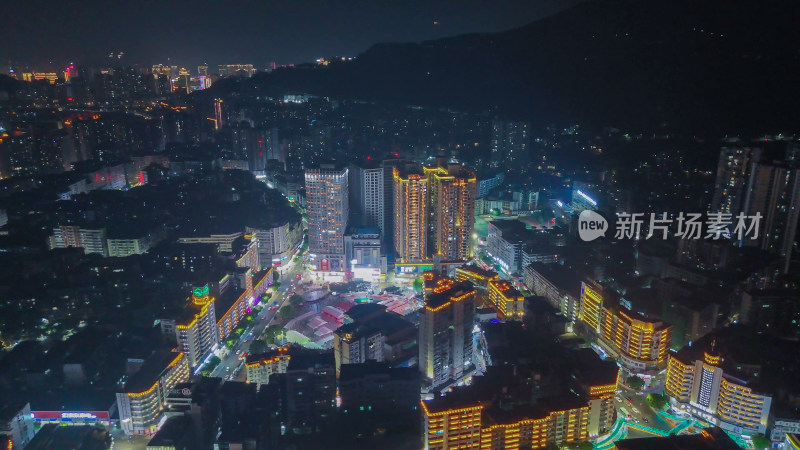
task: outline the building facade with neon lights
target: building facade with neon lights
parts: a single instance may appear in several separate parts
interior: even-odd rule
[[[665,367],[671,342],[671,325],[662,321],[639,316],[621,306],[615,293],[596,282],[583,282],[581,289],[581,311],[578,320],[598,337],[598,342],[615,355],[624,367],[633,372],[641,372]]]
[[[468,260],[472,255],[472,245],[475,216],[475,204],[477,193],[475,173],[459,164],[446,164],[444,160],[439,160],[436,167],[428,167],[424,168],[429,180],[430,209],[432,213],[431,231],[435,254],[446,260]]]
[[[177,344],[177,348],[185,354],[190,367],[195,367],[203,362],[205,356],[220,339],[219,332],[217,326],[215,308],[215,298],[210,295],[208,285],[194,289],[191,296],[187,300],[186,308],[181,319],[161,319],[161,329],[162,333]]]
[[[290,348],[286,346],[273,351],[258,355],[249,355],[245,365],[247,383],[269,384],[270,378],[273,374],[277,374],[286,373],[289,363],[291,359]]]
[[[493,308],[497,311],[498,317],[507,320],[522,321],[524,317],[524,296],[506,280],[497,280],[495,281],[489,281],[489,298]]]
[[[190,373],[188,361],[183,353],[163,350],[157,352],[145,361],[141,368],[131,376],[124,384],[122,392],[116,394],[120,426],[126,435],[155,433],[166,418],[163,413],[167,395],[176,384],[189,381]]]
[[[474,368],[473,361],[473,331],[476,292],[470,282],[457,282],[450,278],[439,278],[434,276],[433,272],[424,272],[425,305],[420,311],[419,342],[419,368],[423,375],[424,381],[432,391],[460,381],[471,373]]]
[[[550,443],[561,445],[586,440],[608,431],[616,420],[613,400],[617,387],[619,370],[613,362],[603,362],[589,349],[583,349],[590,353],[580,351],[570,379],[576,381],[564,386],[564,393],[559,390],[542,393],[529,381],[536,378],[536,371],[523,365],[489,366],[484,376],[474,377],[471,386],[459,387],[445,395],[421,402],[423,415],[423,440],[425,449],[530,449],[545,448]]]
[[[420,165],[406,164],[402,166],[393,168],[395,211],[394,241],[398,261],[405,262],[416,262],[428,259],[428,248],[427,235],[429,219],[428,196],[429,182]]]
[[[773,394],[767,393],[759,375],[762,370],[761,364],[748,364],[729,353],[727,348],[711,334],[691,346],[687,346],[669,356],[665,385],[665,394],[669,395],[676,407],[723,429],[738,434],[764,434],[769,424],[769,418]]]

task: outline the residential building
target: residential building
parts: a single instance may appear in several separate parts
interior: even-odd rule
[[[97,228],[72,225],[59,225],[53,229],[53,233],[49,238],[48,245],[48,249],[76,247],[82,248],[86,254],[100,254],[106,258],[108,254],[106,229],[102,227]]]
[[[430,201],[432,242],[435,255],[439,255],[446,260],[467,260],[472,256],[475,202],[477,193],[475,173],[459,164],[447,163],[440,159],[435,167],[425,167],[423,171],[427,172]]]
[[[273,226],[246,226],[246,232],[255,236],[257,244],[258,259],[262,268],[271,267],[278,267],[288,262],[287,259],[291,257],[299,248],[303,239],[303,227],[299,216],[296,220],[288,220],[278,223]]]
[[[530,157],[531,133],[531,125],[526,122],[509,121],[496,119],[492,123],[492,133],[490,145],[490,163],[492,167],[521,167],[529,161]]]
[[[561,445],[587,440],[609,430],[615,419],[613,400],[617,388],[618,368],[612,363],[603,363],[596,355],[586,355],[592,357],[594,369],[588,369],[582,360],[573,373],[575,384],[555,391],[543,392],[534,383],[521,383],[520,380],[538,379],[537,374],[523,366],[489,366],[483,376],[473,378],[472,385],[457,388],[445,395],[422,401],[423,423],[423,444],[425,448],[438,450],[455,449],[533,449],[544,448],[550,444]]]
[[[580,309],[580,298],[579,291],[581,284],[581,277],[578,272],[567,266],[556,264],[533,263],[526,267],[524,274],[524,282],[528,289],[535,295],[544,297],[552,306],[556,308],[567,318],[573,322],[578,320]]]
[[[497,312],[499,318],[509,320],[522,321],[524,317],[524,301],[525,297],[507,281],[503,280],[496,280],[494,281],[489,281],[489,298],[492,305]]]
[[[183,353],[166,350],[159,350],[147,359],[139,370],[131,375],[124,384],[122,392],[116,394],[120,426],[126,435],[139,434],[152,434],[156,432],[162,419],[168,393],[175,385],[188,381],[190,376],[189,364]]]
[[[623,367],[635,373],[647,370],[665,367],[671,342],[672,325],[659,320],[651,319],[637,315],[621,306],[617,295],[609,289],[595,282],[583,282],[581,289],[581,310],[579,319],[598,339],[599,343],[616,356]]]
[[[184,316],[180,318],[165,318],[160,321],[162,333],[177,344],[178,349],[184,354],[190,367],[195,367],[202,363],[207,353],[211,351],[212,347],[219,342],[220,336],[217,327],[215,311],[215,298],[210,295],[208,285],[194,289],[191,296],[187,300]]]
[[[495,173],[490,176],[482,177],[478,180],[477,191],[477,198],[480,199],[486,197],[489,193],[489,192],[498,187],[502,184],[505,179],[505,171],[501,171]]]
[[[750,217],[754,217],[758,214],[762,217],[758,237],[748,237],[742,241],[747,245],[751,245],[783,257],[783,272],[788,273],[797,234],[798,222],[800,218],[800,169],[783,164],[773,164],[757,163],[751,170],[746,196],[743,205],[743,212]],[[737,222],[734,215],[731,233],[733,233]]]
[[[6,444],[8,449],[23,448],[32,440],[37,430],[34,425],[33,415],[31,411],[30,404],[26,402],[10,402],[0,406],[0,438],[6,436],[8,440],[6,443],[0,440],[0,444]]]
[[[761,150],[757,148],[739,147],[725,147],[721,149],[717,169],[714,190],[710,212],[717,212],[728,213],[735,217],[742,210],[753,166],[761,159]]]
[[[312,264],[316,270],[326,272],[342,272],[346,271],[344,244],[344,236],[346,229],[349,212],[348,185],[348,168],[330,164],[322,164],[317,168],[305,169],[306,199],[308,222],[309,250],[312,256]]]
[[[420,310],[419,341],[419,368],[427,385],[433,390],[443,388],[462,379],[473,371],[473,331],[475,308],[475,290],[470,282],[458,282],[452,279],[435,277],[433,272],[424,272],[425,307]]]
[[[413,262],[423,260],[428,257],[427,231],[429,222],[428,197],[429,180],[420,166],[412,164],[407,164],[393,167],[394,187],[394,241],[397,260],[403,262]]]
[[[770,290],[747,290],[742,292],[739,319],[741,323],[752,325],[758,332],[770,334],[779,338],[794,339],[800,338],[800,295],[797,291],[786,289],[774,289]]]
[[[369,361],[383,362],[385,337],[379,328],[360,323],[350,323],[342,326],[334,332],[334,350],[337,378],[340,374],[341,366],[349,364],[360,364]]]
[[[265,384],[269,384],[271,375],[277,374],[286,373],[291,357],[290,347],[285,346],[275,350],[260,354],[252,355],[248,355],[245,366],[246,376],[247,383]]]
[[[368,361],[360,364],[345,364],[340,367],[339,384],[339,389],[341,401],[340,410],[345,414],[364,412],[369,415],[376,414],[384,414],[401,420],[410,416],[419,409],[419,397],[420,375],[418,369],[411,367],[393,367],[387,362]]]
[[[382,236],[385,232],[385,211],[384,207],[385,197],[385,189],[384,168],[377,164],[366,164],[358,165],[350,164],[349,169],[350,178],[349,183],[351,203],[352,224],[368,228],[377,228]]]

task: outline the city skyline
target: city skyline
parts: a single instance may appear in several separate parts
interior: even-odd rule
[[[105,450],[351,449],[502,450],[800,449],[800,135],[795,80],[800,72],[800,9],[780,0],[768,8],[753,0],[651,0],[424,3],[324,2],[60,4],[36,1],[9,7],[17,22],[0,28],[0,42],[31,57],[83,48],[83,60],[50,68],[0,66],[0,448],[43,450],[57,447]],[[225,59],[186,63],[165,59],[173,52],[190,61],[198,55],[221,55]],[[290,58],[318,57],[307,64],[279,68],[283,52]],[[357,57],[312,52],[360,51],[380,40],[404,42],[372,46]],[[104,53],[103,47],[136,44]]]

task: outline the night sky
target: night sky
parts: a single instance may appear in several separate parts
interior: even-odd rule
[[[213,65],[224,63],[251,63],[261,68],[271,61],[281,64],[305,62],[328,56],[355,56],[376,42],[413,42],[467,33],[500,31],[520,26],[573,5],[581,0],[487,0],[433,1],[411,0],[371,1],[364,0],[250,1],[127,1],[105,0],[57,1],[26,0],[2,2],[0,6],[0,60],[4,63],[52,64],[54,70],[67,62],[103,66],[166,64],[193,66],[204,62]],[[126,52],[120,60],[109,62],[108,53]]]

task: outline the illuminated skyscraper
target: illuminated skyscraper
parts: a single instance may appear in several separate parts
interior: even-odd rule
[[[407,164],[393,167],[394,184],[395,246],[398,260],[403,262],[423,260],[428,256],[427,248],[428,212],[428,179],[420,166],[413,164]]]
[[[761,163],[753,166],[747,193],[742,210],[748,216],[753,217],[758,213],[762,217],[757,239],[752,239],[748,243],[762,249],[779,255],[784,258],[782,270],[788,273],[800,215],[800,170],[786,165]]]
[[[730,213],[734,216],[741,211],[744,200],[746,187],[749,183],[749,178],[753,164],[759,161],[761,154],[761,150],[757,148],[740,148],[722,148],[718,163],[715,184],[715,188],[710,211]]]
[[[445,166],[444,161],[440,161],[437,167],[425,168],[429,178],[429,184],[430,206],[432,214],[432,239],[436,255],[440,255],[446,260],[466,260],[472,255],[472,237],[474,226],[474,212],[476,196],[476,177],[473,172],[458,164],[449,164]]]
[[[472,334],[476,292],[470,282],[458,282],[449,278],[436,278],[432,272],[424,272],[425,306],[420,311],[419,340],[419,367],[428,385],[433,389],[457,382],[468,374],[473,364],[473,339]]]
[[[347,168],[331,164],[323,164],[316,168],[305,169],[306,199],[308,218],[309,251],[312,255],[312,260],[316,270],[336,272],[343,272],[346,268],[345,262],[344,235],[346,230],[349,211],[348,184],[349,173]]]

